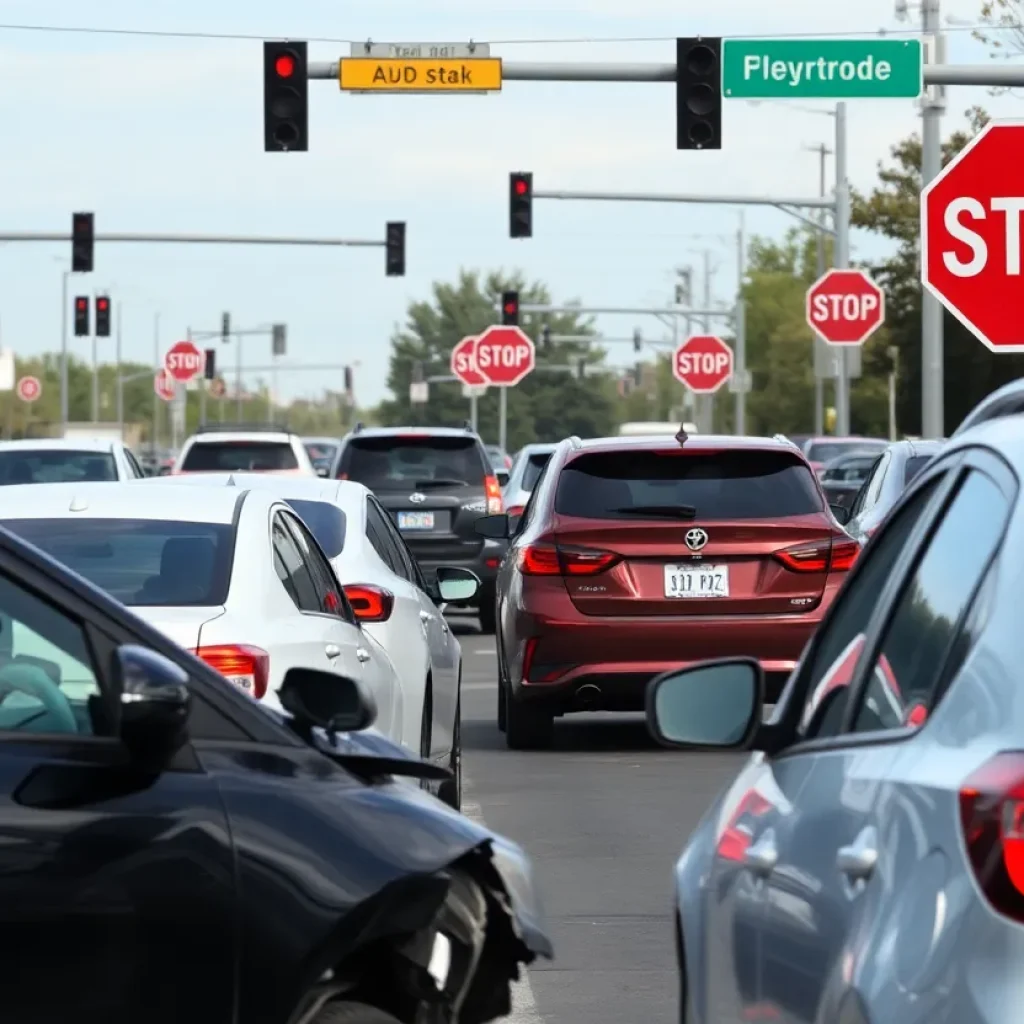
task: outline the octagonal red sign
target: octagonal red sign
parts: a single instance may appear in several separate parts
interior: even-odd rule
[[[809,288],[806,297],[806,319],[809,326],[829,344],[840,346],[860,346],[885,322],[885,295],[881,288],[863,270],[834,268],[828,271]]]
[[[673,365],[673,375],[692,392],[698,394],[711,394],[720,389],[731,377],[733,370],[733,351],[721,338],[714,336],[694,335],[679,344],[674,354]]]
[[[469,386],[486,386],[487,382],[476,366],[476,336],[467,336],[460,340],[452,349],[450,365],[452,373],[462,384]]]
[[[475,345],[475,358],[476,368],[487,384],[502,387],[515,386],[535,369],[535,347],[533,341],[517,326],[491,325],[477,339]]]
[[[990,122],[921,193],[921,269],[923,285],[991,351],[1024,352],[1024,318],[1021,314],[1024,280],[1022,276],[1022,219],[1024,204],[1021,170],[1024,165],[1024,121]]]

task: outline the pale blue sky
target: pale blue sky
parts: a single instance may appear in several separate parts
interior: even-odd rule
[[[709,22],[706,4],[685,0],[546,0],[294,0],[289,4],[99,0],[87,6],[65,0],[0,0],[0,23],[252,36],[248,39],[208,39],[0,30],[1,203],[8,229],[67,230],[73,209],[95,210],[98,229],[329,235],[382,238],[387,219],[408,221],[408,267],[405,279],[385,279],[383,251],[99,244],[92,288],[108,288],[124,304],[125,358],[152,359],[154,315],[159,312],[165,344],[183,336],[187,327],[215,329],[225,308],[240,327],[286,321],[291,335],[287,364],[358,361],[356,395],[366,405],[383,397],[390,335],[410,299],[427,296],[431,280],[453,278],[461,267],[518,268],[549,283],[557,296],[598,304],[643,305],[668,300],[675,265],[701,262],[701,249],[711,248],[715,299],[730,302],[736,286],[736,207],[537,203],[534,240],[515,242],[507,238],[507,174],[532,169],[536,188],[816,194],[818,157],[802,148],[830,139],[831,118],[779,105],[728,104],[721,154],[676,152],[672,85],[509,83],[499,96],[352,96],[326,81],[311,83],[310,153],[283,155],[262,152],[262,37],[310,38],[310,59],[326,61],[348,53],[347,41],[491,41],[493,54],[511,60],[672,61],[676,34],[761,35],[897,30],[890,0],[843,2],[721,0]],[[69,258],[69,244],[0,244],[0,326],[4,344],[25,355],[58,348],[61,272]],[[860,102],[851,106],[851,176],[856,186],[868,187],[889,146],[917,126],[913,103]],[[962,109],[980,102],[998,116],[1021,116],[1021,100],[952,87],[946,128],[961,124]],[[299,371],[279,375],[283,393],[292,396],[341,385],[338,379]],[[747,231],[779,237],[792,220],[770,208],[747,208]],[[982,62],[986,50],[960,28],[949,35],[950,62]],[[604,334],[626,336],[635,325],[658,337],[657,322],[610,316],[598,322]],[[972,0],[950,0],[945,13],[976,22]],[[248,346],[247,363],[269,363],[269,339]],[[854,256],[872,252],[867,239],[856,238]]]

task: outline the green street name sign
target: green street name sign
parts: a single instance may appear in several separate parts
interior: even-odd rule
[[[722,46],[722,87],[724,97],[735,99],[830,99],[917,98],[923,92],[923,47],[920,39],[901,40],[873,38],[869,39],[724,39]]]

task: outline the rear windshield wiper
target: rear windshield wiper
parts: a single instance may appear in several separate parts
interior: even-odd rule
[[[639,505],[626,507],[609,510],[619,514],[627,514],[646,515],[686,519],[695,519],[697,515],[697,510],[694,506],[684,505]]]
[[[461,480],[440,478],[420,480],[415,481],[414,486],[417,489],[427,489],[435,487],[467,486],[466,482]]]

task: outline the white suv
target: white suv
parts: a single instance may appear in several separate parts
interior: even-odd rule
[[[203,426],[185,442],[172,470],[172,474],[214,472],[253,472],[308,476],[317,475],[301,438],[277,427],[259,428],[226,424]]]

